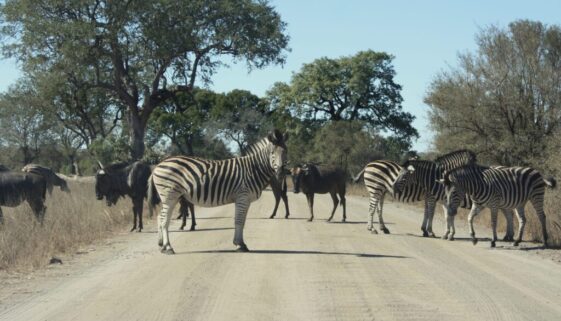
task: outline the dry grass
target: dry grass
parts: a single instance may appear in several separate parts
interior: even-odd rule
[[[51,196],[47,195],[47,210],[43,227],[37,222],[28,205],[24,203],[16,208],[3,207],[5,222],[0,228],[0,270],[28,270],[46,265],[52,256],[62,253],[71,253],[80,247],[93,241],[110,236],[116,231],[120,231],[129,225],[132,218],[130,200],[121,199],[116,207],[106,207],[105,202],[95,200],[94,186],[92,182],[77,182],[69,181],[69,186],[73,192],[69,195],[56,189]]]

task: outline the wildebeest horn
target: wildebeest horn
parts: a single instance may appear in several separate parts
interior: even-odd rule
[[[97,159],[98,167],[99,165],[100,169],[104,169],[104,167],[102,163],[98,160]]]

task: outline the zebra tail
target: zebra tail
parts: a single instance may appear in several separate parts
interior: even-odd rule
[[[147,200],[149,217],[152,219],[155,206],[159,204],[160,202],[160,198],[156,191],[155,186],[153,182],[153,175],[150,175],[149,179],[148,180]]]
[[[365,169],[361,170],[361,172],[359,172],[359,174],[352,178],[352,180],[354,183],[358,183],[363,176],[364,174]]]
[[[556,181],[554,177],[551,176],[546,179],[545,178],[543,179],[545,183],[549,188],[554,189],[556,186]]]

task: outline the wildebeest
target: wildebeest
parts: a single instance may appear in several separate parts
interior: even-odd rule
[[[270,185],[274,195],[275,199],[275,204],[273,212],[269,218],[273,219],[276,215],[276,213],[281,199],[281,197],[285,205],[285,218],[288,218],[290,214],[289,211],[287,195],[287,191],[286,176],[281,182],[274,176],[271,180]]]
[[[343,217],[342,222],[346,222],[346,201],[345,197],[346,189],[346,173],[341,169],[336,167],[319,169],[315,164],[307,163],[303,165],[294,167],[291,172],[294,185],[294,193],[299,193],[300,189],[306,195],[311,215],[308,221],[312,221],[314,217],[313,209],[314,195],[316,193],[323,194],[330,193],[334,206],[331,215],[327,221],[331,221],[335,212],[337,206],[340,202],[343,208]],[[336,197],[338,193],[340,200]]]
[[[126,162],[122,162],[104,166],[99,162],[99,169],[96,174],[95,188],[96,198],[101,201],[105,196],[107,206],[115,205],[119,198],[127,196],[131,198],[133,206],[133,226],[131,231],[137,230],[137,218],[138,220],[138,233],[143,229],[142,217],[143,205],[143,200],[147,194],[147,183],[148,179],[151,174],[150,166],[140,161],[137,161],[130,164]]]
[[[182,197],[179,201],[180,203],[180,213],[177,219],[182,219],[182,223],[179,230],[183,230],[186,225],[186,221],[187,217],[191,216],[191,222],[192,222],[190,230],[195,230],[196,222],[195,216],[194,205],[186,200],[186,199]]]
[[[42,224],[44,219],[46,208],[44,204],[46,195],[46,180],[41,176],[30,173],[20,173],[9,171],[0,171],[0,206],[16,207],[24,201],[27,201],[38,221]],[[0,207],[0,223],[3,223],[3,215]]]
[[[45,179],[47,186],[47,190],[50,196],[52,194],[53,186],[58,186],[62,192],[70,193],[70,189],[69,189],[66,181],[58,176],[53,170],[47,167],[35,164],[26,164],[22,169],[23,172],[33,173],[41,176]]]

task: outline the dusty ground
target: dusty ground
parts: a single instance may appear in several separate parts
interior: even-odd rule
[[[460,224],[458,239],[454,242],[419,237],[420,215],[416,209],[402,205],[387,203],[385,216],[392,235],[370,235],[365,228],[366,213],[368,208],[367,198],[353,197],[348,198],[348,224],[325,223],[331,204],[329,197],[316,198],[316,221],[310,223],[304,220],[308,216],[304,195],[291,196],[292,219],[266,219],[272,208],[272,195],[267,191],[260,200],[252,205],[245,231],[246,241],[252,253],[233,253],[233,206],[198,210],[198,232],[172,232],[171,241],[177,254],[171,257],[160,254],[157,247],[154,224],[149,225],[145,233],[123,234],[109,241],[86,248],[74,255],[62,257],[64,263],[30,275],[0,275],[0,320],[316,320],[561,320],[561,266],[556,258],[534,249],[532,243],[524,250],[517,250],[502,241],[497,249],[490,249],[487,241],[474,246],[467,239],[466,229]],[[441,235],[443,225],[437,222],[435,230]],[[173,221],[173,228],[177,229],[180,221]],[[335,217],[339,222],[342,214],[338,211]],[[484,230],[478,236],[489,236]]]

